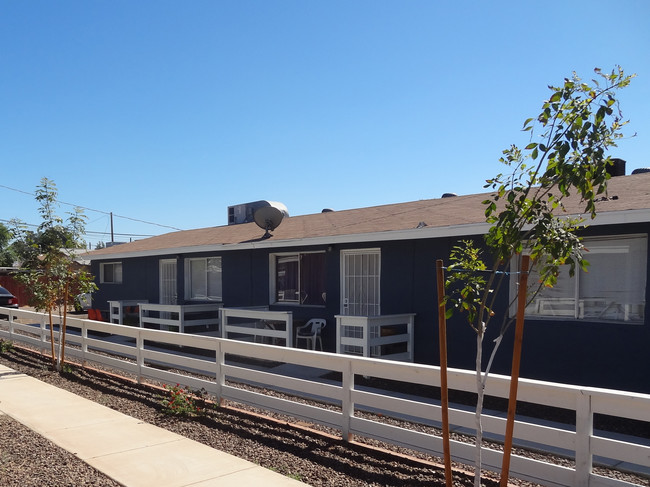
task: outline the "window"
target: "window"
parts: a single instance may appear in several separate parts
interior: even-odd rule
[[[544,288],[535,298],[526,309],[526,316],[533,317],[598,321],[620,321],[634,323],[644,323],[647,249],[647,236],[631,236],[622,238],[585,239],[584,244],[588,251],[586,258],[590,265],[587,272],[577,270],[574,276],[570,278],[568,266],[561,270],[556,286],[552,288]],[[529,277],[529,288],[539,284],[539,276],[534,270]]]
[[[303,253],[274,255],[275,275],[275,302],[282,303],[293,303],[305,305],[324,305],[326,300],[325,279],[325,252],[317,252],[313,253]]]
[[[193,258],[185,260],[185,298],[189,300],[218,301],[222,301],[222,274],[221,257],[214,257],[212,258]]]
[[[122,284],[122,262],[113,262],[111,263],[104,263],[100,264],[100,283],[107,283]]]

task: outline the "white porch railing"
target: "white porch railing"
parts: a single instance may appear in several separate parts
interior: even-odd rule
[[[141,299],[143,300],[124,300],[108,301],[109,309],[109,322],[116,324],[125,324],[124,319],[126,314],[126,309],[130,308],[138,307],[142,303],[148,303],[148,300]],[[139,316],[139,309],[138,314]]]
[[[248,404],[339,430],[344,441],[354,435],[370,438],[437,456],[442,456],[443,444],[439,436],[422,432],[420,425],[440,424],[441,406],[423,391],[440,386],[440,367],[319,352],[232,340],[125,326],[69,317],[66,356],[101,364],[136,375],[139,380],[150,378],[168,383],[179,383],[195,389],[204,388],[219,399]],[[613,432],[594,431],[594,414],[602,414],[639,421],[638,431],[647,431],[650,425],[650,395],[519,379],[519,401],[574,411],[576,425],[537,424],[533,419],[518,417],[514,431],[515,443],[544,451],[560,451],[576,460],[562,465],[516,455],[511,456],[511,476],[550,486],[583,487],[618,487],[639,485],[596,474],[593,470],[594,459],[630,470],[640,470],[650,477],[650,447],[646,439],[635,436],[612,438]],[[47,315],[28,311],[7,309],[0,313],[9,315],[9,320],[0,320],[0,338],[50,350]],[[405,398],[376,387],[361,386],[361,377],[411,384],[416,393]],[[474,430],[474,412],[452,406],[449,415],[452,430],[470,435]],[[475,392],[475,375],[473,371],[449,369],[448,379],[450,390]],[[498,439],[504,435],[506,418],[485,410],[483,424],[485,435]],[[510,378],[505,376],[490,375],[484,392],[490,396],[505,398],[509,395]],[[451,455],[453,460],[473,466],[474,444],[451,440]],[[487,470],[500,471],[503,452],[484,446],[482,463]],[[416,425],[412,428],[394,425],[360,413],[364,411],[381,412],[383,417],[407,418]],[[233,360],[233,357],[252,357],[273,363],[282,363],[281,371],[270,366],[262,370]],[[315,406],[299,401],[300,397],[317,398],[337,408]],[[274,390],[289,391],[296,399],[274,397],[265,393]],[[253,383],[261,387],[254,390],[239,388],[238,383]],[[200,355],[189,355],[181,346],[205,352]],[[170,351],[154,347],[161,344],[180,347]],[[171,366],[174,370],[152,366],[161,363]],[[335,372],[341,380],[325,379]],[[306,377],[306,370],[321,372]],[[197,378],[196,371],[202,372],[206,378]]]
[[[217,337],[219,332],[219,310],[223,304],[162,305],[164,304],[141,303],[139,306],[139,317],[140,327],[145,328],[149,325],[159,325],[161,330],[173,331],[177,331],[181,333],[186,333],[188,327],[192,327],[194,332],[198,331],[198,327],[202,328],[202,331],[212,331]]]
[[[284,346],[293,347],[293,317],[292,312],[276,311],[270,311],[257,308],[220,308],[221,338],[228,338],[236,335],[255,342],[259,341],[277,344],[284,340]]]
[[[415,313],[373,316],[358,316],[336,315],[336,335],[337,353],[356,355],[386,359],[412,362],[414,358],[413,350],[414,336],[414,321]]]

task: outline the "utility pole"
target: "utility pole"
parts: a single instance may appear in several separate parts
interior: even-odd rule
[[[114,213],[110,212],[110,218],[111,236],[111,243],[114,243],[114,238],[113,221],[113,214]]]

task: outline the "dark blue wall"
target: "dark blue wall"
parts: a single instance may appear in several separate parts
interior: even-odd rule
[[[110,262],[121,261],[123,269],[123,279],[122,284],[101,284],[99,280],[100,270],[98,261],[93,261],[91,265],[91,271],[95,277],[95,281],[99,289],[93,293],[93,307],[103,310],[108,310],[107,300],[114,300],[146,299],[150,302],[159,302],[159,261],[161,257],[140,257],[131,259],[115,260],[107,260],[102,262]],[[174,256],[166,256],[170,258]]]
[[[179,302],[182,302],[184,277],[183,258],[189,257],[222,255],[224,306],[260,306],[269,304],[269,255],[276,252],[306,250],[326,250],[326,306],[271,305],[271,309],[292,311],[297,322],[317,317],[327,319],[328,324],[323,333],[324,349],[335,351],[335,315],[340,313],[340,251],[346,249],[381,248],[381,314],[416,313],[415,332],[415,360],[420,363],[439,364],[439,354],[436,276],[435,259],[447,261],[452,247],[458,239],[440,238],[436,239],[360,244],[247,250],[178,256]],[[570,320],[527,320],[525,324],[521,373],[522,377],[584,385],[589,385],[650,393],[650,326],[621,323],[598,323]],[[122,299],[147,299],[151,302],[159,302],[159,259],[177,257],[177,255],[123,259],[123,284],[98,284],[100,288],[94,295],[94,308],[107,309],[107,300]],[[448,348],[448,366],[457,368],[474,369],[477,336],[462,317],[453,317],[447,324]],[[499,317],[507,312],[508,286],[505,282],[494,309],[497,315],[488,329],[484,342],[484,366],[487,362],[500,326]],[[508,374],[510,370],[514,325],[505,336],[495,360],[492,372]],[[636,224],[623,226],[600,227],[598,235],[648,234],[650,225]],[[99,276],[99,261],[92,264],[93,274]],[[584,235],[596,235],[595,229],[588,229]],[[646,303],[650,299],[646,285]]]

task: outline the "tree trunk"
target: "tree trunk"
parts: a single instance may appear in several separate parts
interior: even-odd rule
[[[48,311],[50,330],[51,349],[51,353],[52,363],[53,367],[56,367],[56,354],[55,349],[54,334],[53,330],[52,309],[50,308],[49,307]]]

